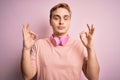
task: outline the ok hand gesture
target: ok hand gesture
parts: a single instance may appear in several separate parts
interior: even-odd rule
[[[26,49],[31,49],[32,45],[34,44],[37,39],[38,35],[31,31],[30,32],[29,24],[25,25],[24,24],[22,30],[23,36],[23,47]]]
[[[93,25],[89,26],[87,23],[88,31],[89,32],[84,32],[84,31],[80,33],[80,38],[82,42],[87,49],[91,49],[93,46],[93,37],[94,31],[95,29]],[[85,35],[85,37],[82,36]]]

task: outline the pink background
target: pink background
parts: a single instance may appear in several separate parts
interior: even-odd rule
[[[94,34],[95,42],[95,47],[97,55],[101,69],[100,74],[100,80],[120,80],[120,61],[119,63],[120,55],[120,35],[119,37],[120,31],[120,0],[98,0],[100,1],[94,0],[0,0],[0,80],[23,80],[22,77],[20,68],[20,64],[22,51],[22,25],[25,24],[29,23],[31,27],[32,31],[37,32],[35,33],[39,34],[39,38],[49,37],[51,34],[52,30],[49,24],[49,11],[52,6],[59,2],[67,2],[70,6],[72,10],[72,17],[71,26],[69,32],[71,36],[71,37],[79,39],[79,32],[86,28],[86,24],[94,24],[96,28],[95,35]],[[83,80],[86,80],[84,76],[82,75]]]

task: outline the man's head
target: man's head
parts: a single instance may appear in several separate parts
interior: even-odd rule
[[[50,10],[50,25],[52,26],[53,30],[53,34],[56,35],[62,35],[60,36],[67,34],[68,29],[69,29],[71,17],[71,11],[69,6],[65,3],[60,3],[56,5]]]
[[[69,14],[70,12],[70,18],[71,16],[71,11],[69,5],[65,3],[60,3],[51,8],[50,13],[50,20],[52,18],[52,14],[55,10],[59,8],[63,8],[67,10],[68,10]]]

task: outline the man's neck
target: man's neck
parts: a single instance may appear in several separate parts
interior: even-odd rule
[[[53,36],[60,38],[65,37],[69,34],[68,33],[64,34],[54,34],[53,32]]]

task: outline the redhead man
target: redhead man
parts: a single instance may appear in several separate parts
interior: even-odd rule
[[[36,34],[29,29],[29,25],[23,25],[23,30],[22,28],[23,36],[23,44],[22,61],[22,65],[21,63],[23,75],[25,80],[30,80],[37,76],[37,80],[81,80],[81,74],[82,70],[88,80],[98,80],[99,76],[99,66],[98,62],[94,48],[93,43],[93,37],[94,31],[95,29],[93,25],[87,25],[89,31],[87,32],[81,32],[80,35],[80,40],[71,39],[71,38],[68,33],[69,28],[71,19],[71,11],[69,6],[65,3],[60,3],[51,8],[50,13],[50,24],[53,30],[53,31],[52,35],[48,38],[41,39],[37,40],[37,34]],[[82,36],[85,35],[85,37]]]

